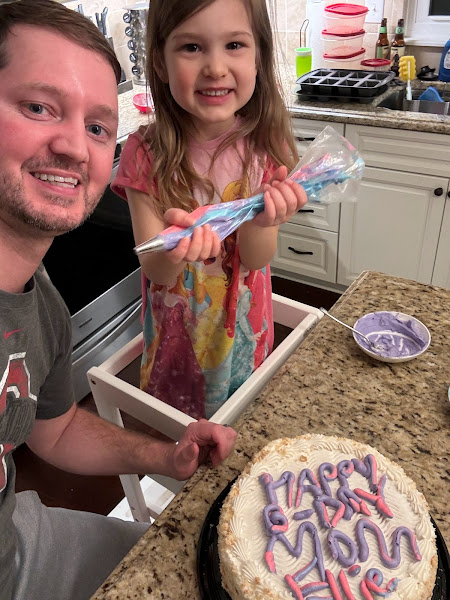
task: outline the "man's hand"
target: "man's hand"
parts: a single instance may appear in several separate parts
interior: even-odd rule
[[[166,256],[171,263],[178,264],[183,261],[188,262],[203,261],[209,258],[213,258],[218,256],[221,250],[221,244],[217,233],[213,232],[210,225],[203,225],[205,226],[195,228],[192,237],[183,238],[173,250],[167,252]],[[194,224],[195,219],[192,215],[181,209],[172,208],[167,210],[164,216],[164,221],[167,226],[175,225],[186,228]]]
[[[192,423],[188,426],[183,436],[177,445],[172,447],[172,453],[169,459],[172,465],[170,469],[170,475],[176,479],[181,480],[187,479],[195,472],[199,465],[205,463],[209,458],[213,466],[217,466],[229,455],[233,448],[237,437],[237,433],[232,428],[212,423],[202,418],[199,422]]]
[[[302,208],[307,201],[307,196],[303,188],[298,184],[290,180],[286,180],[287,174],[287,168],[281,165],[274,173],[269,183],[264,185],[262,190],[264,194],[265,208],[263,212],[258,214],[253,220],[253,224],[263,227],[270,227],[279,225],[286,222],[297,212]]]

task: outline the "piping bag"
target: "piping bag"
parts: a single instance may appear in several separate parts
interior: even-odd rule
[[[346,201],[356,201],[357,192],[364,168],[364,162],[354,147],[331,127],[327,126],[308,147],[304,155],[287,178],[296,181],[304,188],[309,202],[327,204]],[[264,210],[264,201],[263,192],[249,198],[199,207],[191,213],[196,219],[195,223],[189,227],[170,226],[159,234],[134,248],[136,255],[153,252],[166,251],[175,248],[181,239],[192,234],[195,228],[207,224],[217,233],[221,241],[246,221],[253,219],[258,213]]]

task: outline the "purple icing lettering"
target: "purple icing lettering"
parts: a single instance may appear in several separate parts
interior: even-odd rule
[[[306,597],[310,596],[312,594],[327,588],[329,587],[328,583],[324,582],[311,582],[301,587],[302,594]]]
[[[278,504],[278,498],[275,490],[282,486],[286,485],[286,502],[288,507],[292,507],[292,496],[295,477],[293,472],[285,471],[277,481],[273,481],[273,477],[267,473],[262,474],[259,478],[260,483],[264,486],[268,500],[270,504]]]
[[[361,498],[372,504],[374,504],[379,513],[384,516],[390,518],[394,517],[386,502],[384,496],[384,488],[386,481],[386,475],[383,475],[380,480],[377,487],[376,493],[372,494],[361,489],[355,489],[354,492]]]
[[[269,535],[275,535],[279,532],[286,532],[288,528],[288,520],[284,513],[282,509],[279,505],[271,504],[265,506],[263,510],[263,517],[266,530]]]
[[[336,494],[339,500],[344,504],[345,508],[343,518],[346,520],[350,520],[355,513],[361,513],[371,517],[371,513],[366,504],[355,492],[348,488],[341,487],[337,490]]]
[[[321,525],[325,528],[335,527],[344,513],[345,507],[342,502],[329,496],[324,495],[320,495],[312,502]],[[335,514],[332,520],[330,520],[326,506],[330,506],[336,510]]]
[[[368,559],[369,550],[368,545],[365,539],[364,530],[368,529],[376,535],[379,549],[380,557],[384,565],[392,569],[397,568],[400,563],[401,556],[400,553],[400,547],[401,537],[404,536],[408,539],[411,549],[415,556],[416,560],[420,561],[421,557],[415,535],[411,530],[404,526],[398,527],[394,532],[392,538],[392,557],[389,557],[384,536],[380,528],[370,520],[363,518],[358,521],[355,528],[357,542],[359,546],[359,555],[360,561],[364,562]]]
[[[379,596],[385,598],[392,594],[391,593],[397,589],[399,580],[398,578],[394,578],[390,580],[385,588],[381,588],[383,581],[383,575],[377,568],[372,568],[367,571],[364,581],[365,581],[367,589]]]
[[[297,532],[297,541],[294,548],[291,543],[283,533],[273,534],[270,539],[266,548],[266,552],[272,552],[276,542],[281,542],[286,548],[288,552],[296,558],[300,558],[302,551],[302,545],[304,533],[308,532],[311,536],[314,548],[315,557],[317,558],[317,566],[321,579],[325,580],[325,572],[322,551],[319,537],[316,528],[311,521],[301,522]]]
[[[348,574],[353,577],[359,574],[361,570],[361,568],[360,566],[355,564],[356,565],[352,565],[348,570]]]
[[[372,454],[368,454],[364,459],[364,462],[356,458],[352,459],[355,469],[359,473],[368,480],[369,485],[369,489],[374,493],[377,489],[377,465],[374,457]]]
[[[305,520],[309,518],[315,512],[314,509],[306,509],[308,510],[299,511],[294,513],[293,518],[295,520]]]
[[[313,560],[304,567],[295,573],[293,577],[296,581],[300,581],[309,574],[317,564],[317,557],[314,557]]]
[[[358,556],[358,550],[356,544],[345,534],[337,530],[332,530],[328,532],[327,542],[333,559],[338,561],[343,567],[351,567],[355,562]],[[348,556],[345,556],[340,545],[340,541],[347,547],[349,552]]]
[[[328,482],[336,480],[337,476],[337,470],[336,466],[331,463],[326,462],[319,465],[319,479],[321,487],[324,493],[328,496],[333,496]],[[329,471],[329,474],[326,473]]]
[[[350,460],[344,460],[339,462],[337,466],[337,475],[339,482],[342,487],[349,487],[347,479],[350,477],[354,470],[354,463]]]
[[[303,495],[303,493],[308,492],[312,493],[316,497],[322,494],[322,491],[318,482],[313,472],[309,469],[303,469],[300,474],[298,480],[298,486],[295,505],[296,507],[300,506]],[[311,485],[304,484],[304,482],[307,478],[311,483]]]

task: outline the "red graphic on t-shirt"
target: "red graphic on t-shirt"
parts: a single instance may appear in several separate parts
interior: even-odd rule
[[[18,329],[17,329],[9,331],[4,333],[4,338],[5,340],[9,338],[12,334],[17,333],[23,330],[22,329],[22,328]]]
[[[25,399],[29,398],[35,400],[38,398],[30,392],[30,375],[25,362],[25,353],[19,353],[10,355],[7,366],[0,381],[0,416],[6,411],[7,398],[7,394],[12,393],[16,399]],[[0,459],[1,463],[0,470],[0,492],[4,491],[7,481],[7,470],[5,456],[15,448],[15,445],[10,443],[0,444]]]
[[[15,395],[16,399],[25,398],[31,398],[36,400],[36,396],[30,393],[30,383],[29,372],[24,361],[25,353],[19,353],[10,355],[8,364],[2,377],[0,383],[0,415],[6,410],[6,403],[7,393],[11,392]]]

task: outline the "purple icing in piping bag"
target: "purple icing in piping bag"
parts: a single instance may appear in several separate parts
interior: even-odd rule
[[[360,183],[365,163],[350,143],[328,126],[310,145],[306,154],[287,178],[301,184],[307,194],[309,202],[338,201],[353,199],[352,193],[346,182]],[[135,254],[172,250],[182,238],[191,236],[196,227],[209,224],[222,241],[243,223],[252,219],[264,209],[263,192],[250,198],[200,207],[191,213],[196,219],[195,224],[187,228],[171,226],[149,240],[135,247]],[[323,190],[331,184],[335,184],[332,189],[334,197],[327,191],[328,197]],[[311,158],[309,163],[301,166],[308,154]]]

